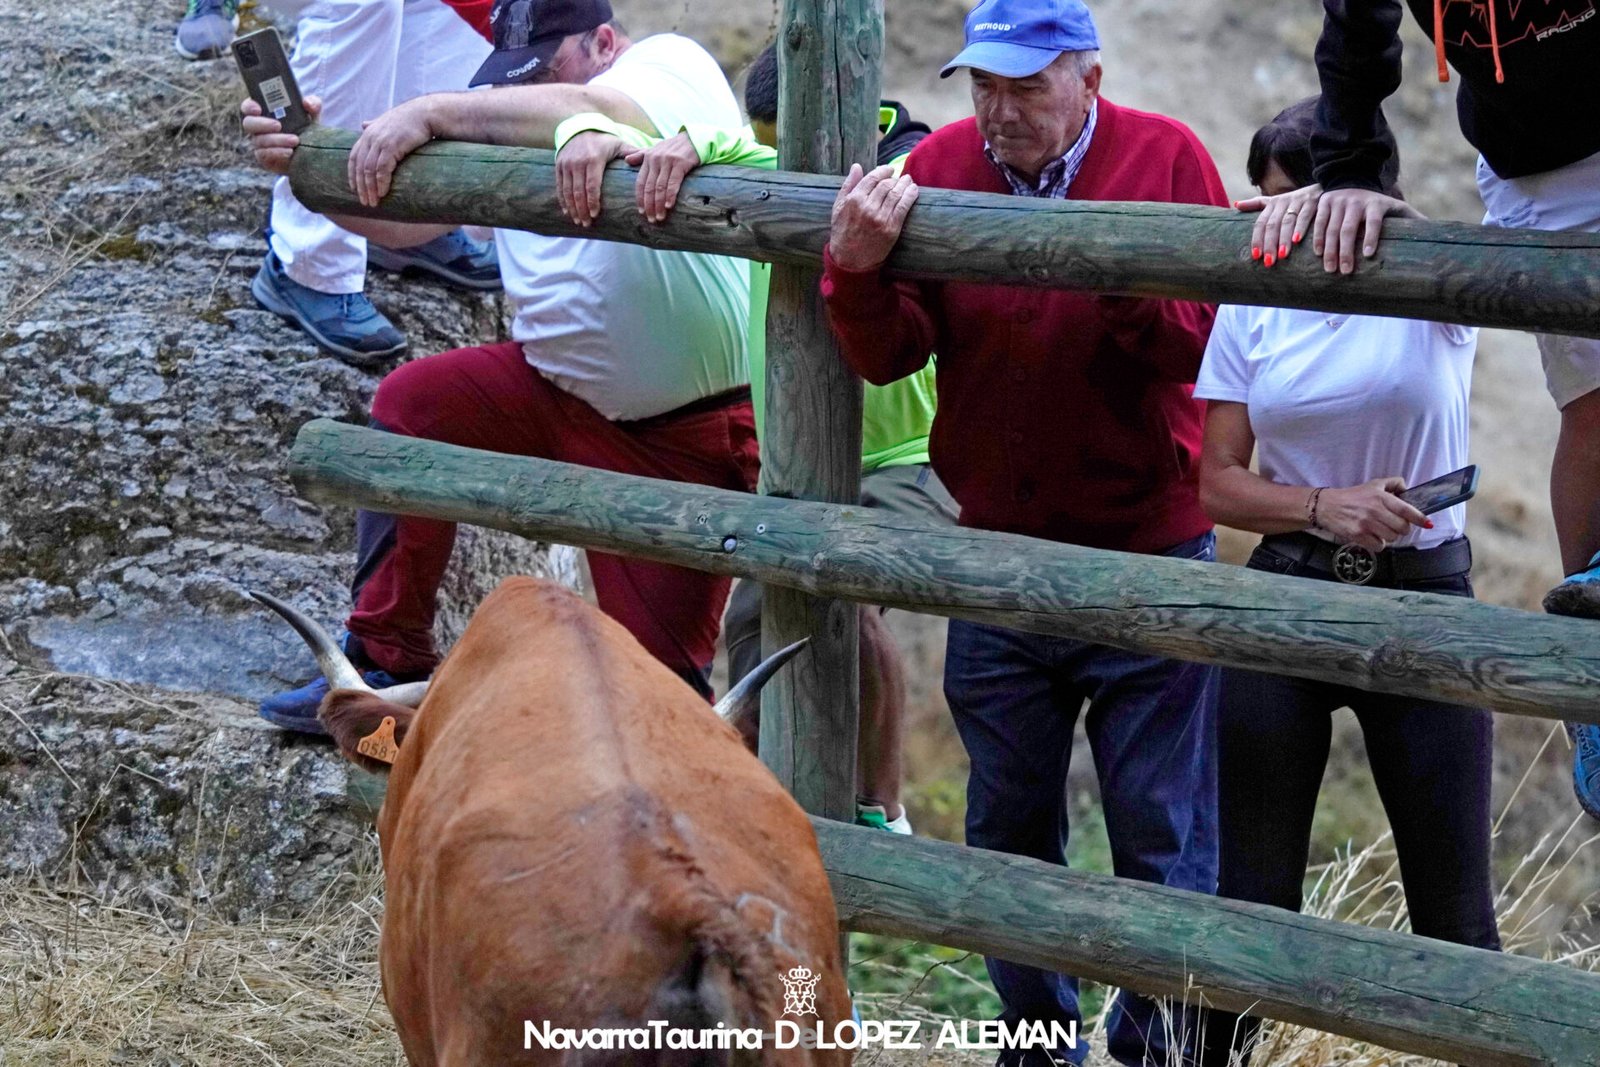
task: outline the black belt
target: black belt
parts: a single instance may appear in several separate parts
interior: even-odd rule
[[[1471,545],[1467,537],[1458,538],[1428,549],[1404,547],[1372,553],[1357,546],[1341,546],[1304,532],[1266,536],[1259,548],[1288,562],[1329,575],[1347,584],[1388,586],[1401,583],[1432,580],[1468,573],[1472,565]]]
[[[737,403],[750,401],[752,395],[750,386],[742,385],[718,394],[702,398],[666,412],[636,420],[617,420],[638,429],[687,417],[722,408]]]

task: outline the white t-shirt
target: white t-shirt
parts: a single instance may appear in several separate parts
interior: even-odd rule
[[[557,386],[582,399],[611,420],[632,420],[656,415],[748,383],[745,343],[749,309],[748,264],[730,257],[650,249],[632,244],[542,236],[516,230],[496,230],[502,280],[513,310],[512,339],[523,342],[528,362]],[[689,122],[736,130],[744,123],[731,88],[717,63],[700,45],[682,35],[664,34],[643,39],[623,51],[611,68],[588,83],[620,91],[635,101],[662,133],[669,136]],[[605,210],[633,213],[632,201],[606,204]]]
[[[1256,439],[1259,472],[1272,482],[1289,485],[1346,487],[1397,474],[1411,487],[1457,470],[1468,463],[1469,397],[1478,330],[1474,328],[1412,320],[1223,304],[1219,310],[1193,394],[1198,398],[1245,403]],[[1433,530],[1414,529],[1395,544],[1427,548],[1463,535],[1465,504],[1432,515]]]

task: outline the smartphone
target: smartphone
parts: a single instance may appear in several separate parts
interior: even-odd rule
[[[1474,495],[1478,486],[1479,468],[1475,465],[1470,465],[1459,470],[1408,489],[1398,494],[1399,498],[1415,507],[1425,515],[1432,514],[1464,502]]]
[[[277,118],[285,132],[298,133],[311,124],[277,29],[268,27],[236,38],[232,46],[232,52],[250,96],[261,106],[264,115]]]

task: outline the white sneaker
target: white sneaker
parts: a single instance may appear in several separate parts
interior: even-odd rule
[[[865,804],[857,802],[855,824],[884,830],[901,835],[911,836],[913,831],[906,812],[902,808],[902,815],[893,820],[888,820],[886,807],[878,804]]]

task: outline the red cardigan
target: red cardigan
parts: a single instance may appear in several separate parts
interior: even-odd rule
[[[962,507],[962,524],[1097,547],[1154,554],[1198,535],[1213,525],[1199,506],[1197,468],[1204,406],[1190,395],[1214,318],[1214,307],[1184,301],[1103,297],[1078,292],[953,282],[891,282],[879,272],[845,272],[827,256],[821,289],[845,359],[867,380],[880,385],[914,373],[936,352],[938,408],[931,439],[932,464]],[[1193,133],[1172,119],[1115,106],[1102,98],[1094,139],[1069,193],[1072,199],[1198,203],[1225,206],[1228,202],[1214,163]],[[910,155],[905,171],[923,186],[1006,194],[1010,187],[985,156],[975,120],[968,118],[929,135]]]

